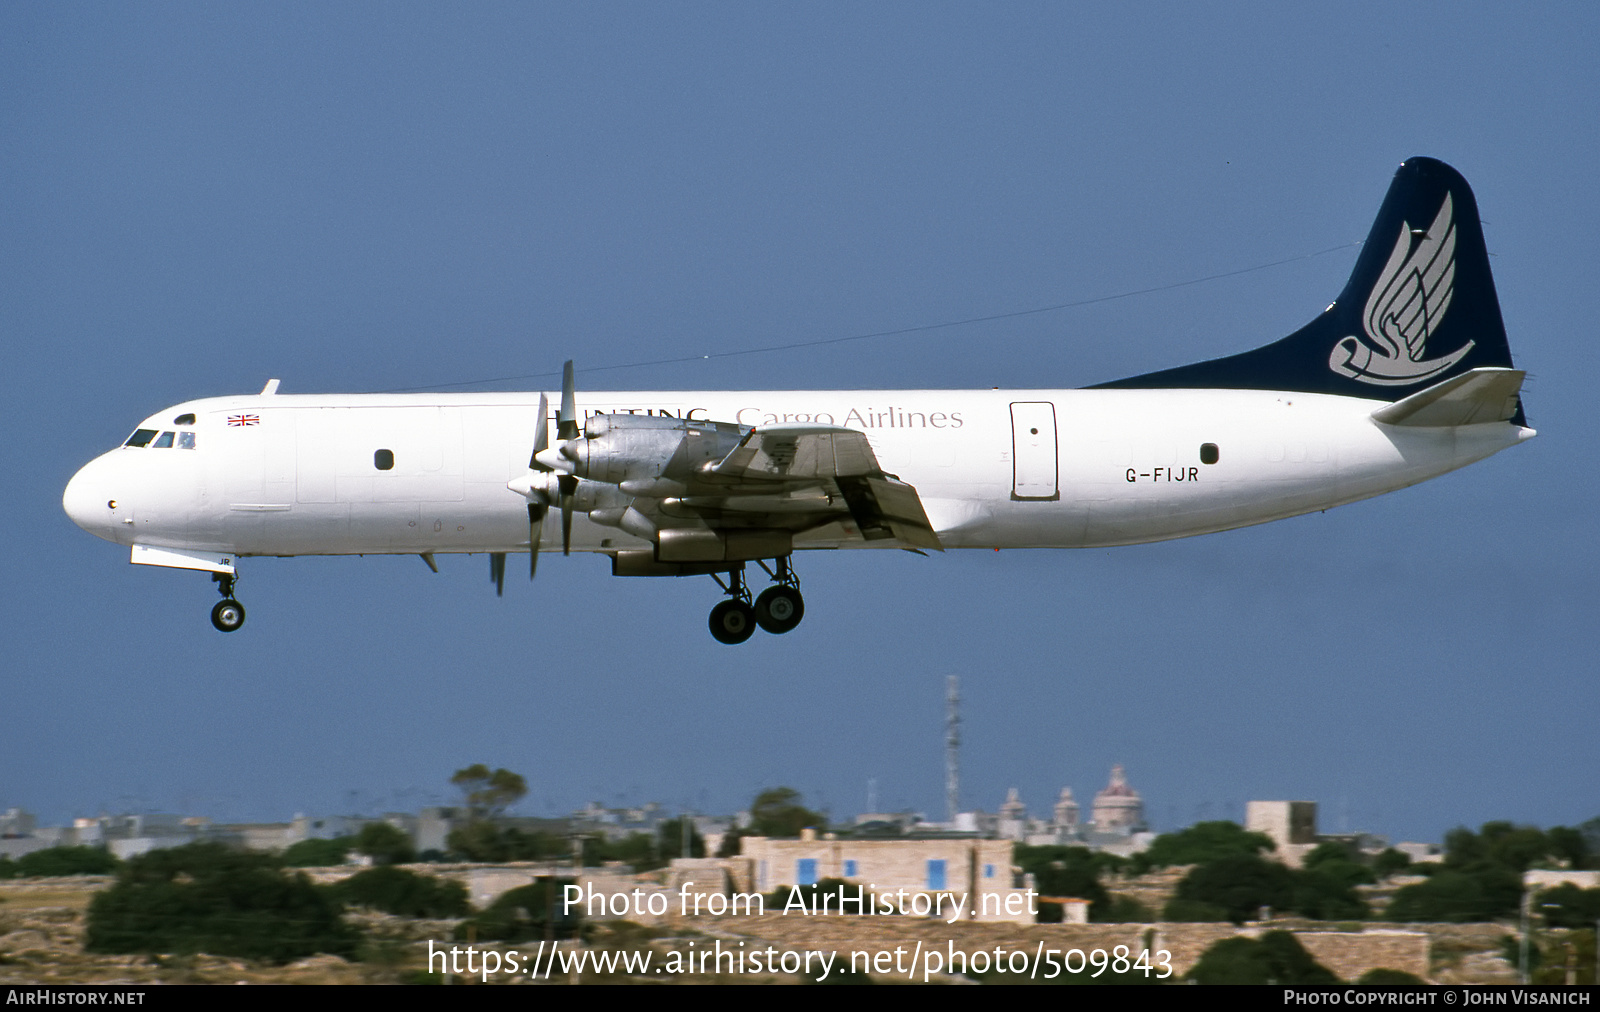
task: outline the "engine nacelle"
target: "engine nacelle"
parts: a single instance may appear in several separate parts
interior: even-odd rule
[[[629,484],[628,493],[638,495],[680,494],[699,465],[720,460],[735,448],[748,429],[735,424],[642,415],[614,414],[590,416],[580,437],[562,442],[557,452],[571,464],[573,475],[612,485]]]

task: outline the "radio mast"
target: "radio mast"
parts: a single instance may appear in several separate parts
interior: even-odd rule
[[[959,811],[959,762],[960,726],[958,680],[956,676],[949,676],[947,680],[946,772],[946,789],[947,819],[953,830]]]

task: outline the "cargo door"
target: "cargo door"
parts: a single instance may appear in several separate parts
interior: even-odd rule
[[[1013,455],[1014,479],[1012,500],[1059,500],[1058,467],[1058,448],[1055,409],[1052,402],[1012,402],[1011,407],[1013,430]]]

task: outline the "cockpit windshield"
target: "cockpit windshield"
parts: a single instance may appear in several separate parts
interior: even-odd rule
[[[122,444],[127,447],[176,448],[192,450],[196,448],[196,433],[192,431],[161,431],[149,429],[138,429]]]

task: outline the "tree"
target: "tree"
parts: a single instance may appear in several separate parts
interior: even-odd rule
[[[800,793],[788,787],[778,787],[765,790],[758,794],[751,806],[751,835],[771,837],[796,837],[803,828],[822,828],[826,826],[826,817],[802,806]]]
[[[620,862],[633,868],[636,872],[654,870],[664,866],[665,862],[660,858],[659,841],[655,835],[639,832],[633,832],[617,839],[611,839],[601,836],[585,838],[582,847],[583,865],[587,867],[596,867],[608,862]]]
[[[1509,822],[1502,821],[1483,824],[1479,834],[1486,843],[1490,862],[1522,872],[1546,858],[1553,849],[1545,833],[1536,827],[1528,826],[1516,826]]]
[[[667,861],[682,857],[705,857],[705,843],[690,817],[685,815],[675,819],[662,821],[657,827],[656,834],[660,842],[659,847],[662,860]],[[684,836],[686,829],[689,837],[688,854],[684,853]]]
[[[16,870],[19,877],[57,877],[79,875],[106,874],[116,871],[120,863],[114,855],[102,849],[86,846],[59,846],[33,851],[24,855],[16,862]]]
[[[1110,898],[1099,880],[1100,865],[1095,855],[1086,848],[1054,845],[1033,847],[1022,845],[1013,849],[1013,859],[1023,872],[1034,874],[1037,892],[1042,896],[1079,898],[1090,901],[1090,919],[1099,921],[1105,918],[1110,908]],[[1040,903],[1038,920],[1043,923],[1059,923],[1062,918],[1062,905],[1058,903]]]
[[[1158,836],[1149,848],[1132,859],[1134,870],[1141,872],[1153,868],[1180,865],[1199,864],[1239,855],[1252,856],[1275,850],[1275,843],[1265,834],[1248,832],[1235,823],[1228,821],[1199,822],[1182,831]]]
[[[156,850],[126,862],[113,886],[97,894],[90,903],[85,946],[89,951],[115,953],[195,953],[261,959],[282,964],[317,953],[350,956],[360,940],[357,931],[341,921],[342,906],[330,891],[315,885],[302,873],[286,873],[275,856],[230,850],[215,843],[199,843],[177,848]]]
[[[1558,826],[1547,831],[1546,836],[1550,846],[1550,854],[1573,869],[1581,869],[1589,867],[1591,861],[1596,855],[1591,849],[1581,829]]]
[[[1370,907],[1355,889],[1356,884],[1371,882],[1374,877],[1371,871],[1363,865],[1348,861],[1332,860],[1294,874],[1295,885],[1290,909],[1309,918],[1324,920],[1360,920],[1370,915]]]
[[[1202,984],[1338,984],[1340,979],[1312,958],[1292,933],[1284,931],[1269,931],[1258,940],[1242,937],[1225,939],[1209,947],[1186,977]]]
[[[1586,853],[1590,855],[1590,860],[1595,863],[1600,863],[1600,815],[1581,824],[1576,828],[1582,840]]]
[[[731,828],[723,836],[717,852],[715,856],[719,858],[738,857],[741,853],[741,839],[747,836],[758,835],[747,829]]]
[[[470,861],[487,862],[541,860],[571,854],[572,846],[568,838],[545,832],[524,832],[514,827],[502,828],[488,821],[474,821],[451,831],[446,842],[452,853]]]
[[[1167,913],[1169,919],[1177,920],[1195,916],[1195,909],[1182,904],[1198,904],[1222,911],[1228,919],[1237,924],[1256,918],[1261,907],[1269,907],[1280,911],[1292,908],[1297,883],[1293,872],[1284,865],[1249,854],[1235,854],[1192,869],[1179,884]]]
[[[1356,891],[1356,885],[1373,883],[1377,878],[1372,870],[1356,859],[1354,850],[1342,844],[1329,842],[1319,845],[1306,856],[1302,870],[1295,875],[1295,888],[1292,909],[1307,917],[1326,920],[1352,920],[1364,918],[1370,913],[1369,906]]]
[[[368,856],[378,865],[406,863],[414,859],[415,850],[409,835],[387,822],[373,822],[364,825],[356,838],[354,849]]]
[[[580,927],[583,911],[580,906],[568,911],[562,900],[565,886],[572,883],[570,879],[543,878],[529,885],[510,890],[502,895],[486,910],[474,918],[464,922],[457,928],[457,938],[465,935],[481,940],[499,940],[511,942],[545,938],[560,939],[573,937]]]
[[[1582,828],[1556,827],[1547,832],[1532,826],[1517,826],[1508,821],[1493,821],[1484,824],[1476,834],[1463,826],[1451,831],[1445,837],[1445,866],[1459,869],[1494,867],[1520,873],[1536,865],[1552,863],[1581,868],[1589,854],[1589,847]]]
[[[1429,877],[1427,881],[1399,889],[1385,913],[1388,920],[1401,922],[1444,922],[1461,923],[1487,921],[1514,914],[1518,908],[1522,890],[1520,875],[1514,871],[1490,866],[1469,870],[1446,867]]]
[[[472,819],[495,819],[527,794],[527,785],[524,777],[503,768],[498,768],[491,772],[486,765],[479,763],[459,770],[451,777],[451,782],[462,790]]]
[[[1583,889],[1571,883],[1565,883],[1537,894],[1535,909],[1542,912],[1548,926],[1575,929],[1593,928],[1600,919],[1600,888]]]
[[[359,873],[339,883],[333,888],[347,904],[380,910],[394,915],[415,918],[449,918],[466,916],[470,911],[466,887],[460,882],[416,874],[401,868],[383,866]]]
[[[1409,855],[1392,847],[1378,854],[1374,861],[1373,869],[1378,876],[1385,879],[1410,867],[1412,861]]]
[[[287,848],[282,855],[283,864],[292,867],[326,867],[344,864],[354,841],[349,836],[330,839],[321,839],[313,838],[300,841]]]

